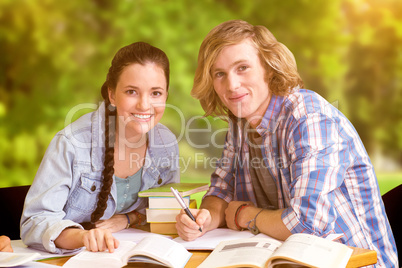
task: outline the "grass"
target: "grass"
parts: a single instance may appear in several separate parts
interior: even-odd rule
[[[402,184],[402,172],[378,172],[377,175],[380,191],[382,196],[384,194],[395,187],[401,184]]]
[[[397,186],[401,184],[402,184],[402,171],[398,172],[378,172],[377,175],[380,191],[381,195],[385,194],[387,192]],[[207,177],[183,177],[181,182],[202,182],[209,183],[209,178]],[[191,197],[192,199],[196,199],[198,208],[201,203],[201,201],[203,196],[206,192],[205,191],[192,195]]]
[[[209,183],[210,178],[207,176],[203,177],[183,177],[181,178],[181,182],[185,182],[200,183]],[[191,195],[191,199],[195,199],[197,201],[196,203],[198,208],[200,206],[202,199],[203,196],[205,195],[206,191],[204,191]]]

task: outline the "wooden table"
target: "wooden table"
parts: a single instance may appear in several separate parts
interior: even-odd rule
[[[376,251],[352,247],[353,251],[352,255],[347,265],[347,268],[361,267],[377,263],[377,256]],[[188,262],[184,268],[194,268],[201,264],[210,253],[211,251],[189,251],[193,254]],[[61,266],[71,257],[59,257],[61,258],[50,259],[42,262],[46,263]],[[152,268],[161,267],[161,266],[150,264],[141,264],[135,263],[137,264],[130,264],[124,267],[137,267]]]

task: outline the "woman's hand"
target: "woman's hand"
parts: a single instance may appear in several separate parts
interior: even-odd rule
[[[55,240],[55,244],[58,248],[71,249],[76,249],[84,246],[90,251],[102,251],[109,250],[112,254],[119,245],[119,241],[113,237],[111,231],[107,229],[96,228],[89,230],[85,230],[73,227],[62,230],[60,234]]]
[[[115,214],[110,218],[106,220],[102,220],[98,221],[95,223],[95,227],[98,228],[106,229],[113,233],[116,232],[117,232],[126,228],[128,223],[128,220],[125,214]],[[130,220],[130,222],[133,222],[131,219]]]
[[[0,235],[0,251],[3,252],[13,252],[13,250],[11,244],[10,238],[6,236],[2,235],[1,237]]]
[[[110,230],[98,228],[95,228],[90,230],[83,234],[82,239],[84,245],[87,249],[87,250],[95,252],[98,251],[104,251],[108,249],[110,253],[113,253],[115,249],[119,246],[119,241],[115,238],[111,234]]]

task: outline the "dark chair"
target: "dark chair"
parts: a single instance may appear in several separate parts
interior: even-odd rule
[[[12,240],[16,240],[20,239],[20,221],[25,199],[27,193],[31,185],[26,186],[18,186],[12,187],[0,188],[0,213],[1,217],[0,224],[0,235],[6,235]]]
[[[398,253],[399,265],[402,266],[402,207],[402,184],[384,194],[382,197],[387,215],[388,217],[395,240]]]

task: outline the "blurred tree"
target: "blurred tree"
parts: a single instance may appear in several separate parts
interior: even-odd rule
[[[402,39],[400,15],[402,10],[401,2],[394,1],[368,1],[362,6],[352,2],[345,2],[344,9],[347,15],[350,33],[354,38],[350,45],[348,57],[349,70],[346,76],[348,83],[346,90],[349,109],[350,119],[358,131],[368,152],[379,150],[402,163],[402,111],[401,107],[402,101]]]
[[[199,47],[203,39],[212,28],[222,22],[231,19],[243,19],[253,23],[267,26],[280,42],[284,43],[294,54],[306,86],[326,97],[330,102],[339,101],[339,109],[351,117],[369,150],[377,143],[391,156],[401,159],[402,138],[401,93],[401,14],[401,2],[394,0],[332,0],[264,1],[216,0],[194,1],[136,0],[114,1],[99,0],[79,1],[35,0],[2,0],[0,6],[0,108],[0,187],[31,183],[44,153],[52,137],[68,123],[92,109],[90,104],[98,104],[101,98],[99,92],[114,54],[121,47],[136,41],[146,41],[164,50],[168,55],[171,62],[171,82],[167,107],[162,123],[168,126],[179,138],[182,168],[185,176],[206,178],[213,169],[215,158],[219,157],[227,125],[218,119],[201,117],[203,112],[198,102],[190,96]]]
[[[97,9],[96,3],[91,1],[85,2],[31,1],[17,0],[15,1],[3,1],[0,5],[0,52],[2,56],[0,60],[0,103],[4,110],[0,117],[0,158],[0,177],[8,180],[0,182],[11,185],[31,183],[39,163],[48,144],[56,132],[64,127],[64,118],[73,105],[79,101],[94,102],[99,93],[99,77],[105,77],[105,69],[97,66],[105,66],[106,62],[101,65],[96,60],[104,58],[105,53],[109,56],[111,50],[110,46],[102,42],[107,25],[106,21],[102,17],[102,13],[92,12]]]
[[[163,123],[167,125],[185,141],[186,122],[194,115],[203,114],[199,103],[189,95],[196,63],[197,51],[204,35],[215,25],[230,18],[227,12],[216,9],[217,4],[212,1],[201,2],[185,1],[172,2],[160,0],[154,1],[143,0],[137,1],[80,1],[61,2],[54,0],[16,0],[0,2],[0,92],[0,178],[0,186],[5,186],[31,183],[45,150],[52,137],[65,126],[67,117],[78,105],[85,103],[98,103],[100,99],[99,89],[104,81],[112,57],[120,47],[136,41],[146,41],[164,50],[171,60],[171,84],[169,104]],[[74,119],[92,109],[81,109],[73,115]],[[181,152],[190,157],[196,149],[184,146],[189,150]],[[203,135],[194,135],[195,140]]]
[[[342,33],[345,23],[341,13],[339,12],[342,1],[338,0],[329,1],[321,0],[310,1],[306,0],[302,1],[290,1],[272,0],[268,1],[260,0],[246,2],[239,0],[223,0],[229,9],[232,9],[235,14],[253,24],[266,26],[275,36],[277,40],[287,46],[294,55],[296,59],[301,76],[305,83],[306,88],[313,90],[327,98],[331,101],[341,98],[342,77],[345,70],[343,59],[345,54],[348,42]]]

